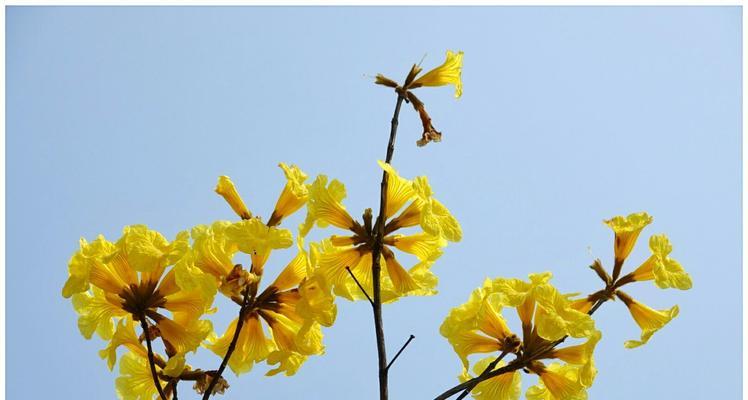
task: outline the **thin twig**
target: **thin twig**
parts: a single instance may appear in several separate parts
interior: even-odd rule
[[[213,374],[211,374],[211,379],[203,396],[203,400],[208,400],[216,384],[221,377],[235,349],[239,336],[244,324],[244,319],[249,297],[249,290],[247,287],[243,294],[242,304],[240,309],[238,322],[232,340],[229,345],[226,353],[222,361],[218,370]]]
[[[408,339],[388,364],[386,368],[388,370],[413,339],[415,338],[415,336],[411,334]]]
[[[177,387],[179,381],[178,379],[174,379],[172,383],[173,392],[172,393],[173,395],[172,400],[178,400]]]
[[[484,371],[479,376],[479,378],[483,376],[494,369],[499,362],[510,352],[507,351],[502,351],[500,355],[490,363]],[[460,394],[457,399],[458,400],[464,399],[477,385],[477,384],[469,386]]]
[[[148,355],[148,359],[152,377],[157,390],[159,395],[162,400],[167,400],[166,396],[161,385],[155,366],[154,355],[152,347],[149,329],[146,319],[145,315],[141,313],[140,318],[141,326],[143,330],[147,347]]]
[[[381,287],[380,277],[381,271],[380,259],[383,246],[383,241],[385,226],[385,219],[387,200],[388,174],[386,170],[383,173],[380,190],[380,204],[379,215],[375,227],[376,232],[372,249],[373,305],[373,313],[377,345],[378,359],[378,369],[380,400],[388,400],[388,377],[386,349],[382,316]],[[391,123],[391,127],[386,156],[385,163],[389,164],[392,160],[398,124],[398,120],[401,107],[404,97],[399,91],[396,104]]]
[[[506,373],[512,372],[524,368],[525,364],[524,362],[511,362],[510,364],[477,377],[464,382],[446,391],[433,400],[445,400],[454,395],[464,390],[470,386],[476,385],[484,380]]]
[[[345,268],[368,300],[372,307],[374,306],[374,303],[372,299],[361,284],[357,279],[351,270],[350,267],[346,266]]]

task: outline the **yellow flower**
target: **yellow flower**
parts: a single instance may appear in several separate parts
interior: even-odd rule
[[[446,54],[446,61],[440,66],[435,68],[416,79],[408,88],[417,88],[423,86],[442,86],[451,84],[455,86],[455,97],[458,98],[462,95],[462,87],[461,76],[463,52],[461,50],[457,53],[448,50]]]
[[[274,226],[280,223],[286,217],[292,214],[302,207],[306,202],[309,196],[308,185],[303,182],[309,177],[295,165],[288,166],[281,162],[278,166],[282,168],[287,179],[287,182],[277,202],[273,212],[268,222],[268,226]]]
[[[669,257],[672,250],[672,246],[666,235],[654,235],[650,237],[649,244],[652,254],[642,265],[633,272],[632,276],[635,281],[653,280],[658,287],[663,289],[668,288],[674,288],[685,290],[692,288],[692,282],[690,276],[685,271],[679,262]]]
[[[584,388],[590,386],[596,374],[593,357],[594,350],[602,335],[594,327],[594,322],[590,316],[573,308],[568,295],[562,295],[549,282],[552,274],[547,273],[531,274],[529,281],[499,278],[486,280],[483,285],[472,293],[467,303],[451,310],[440,329],[440,333],[446,337],[463,363],[463,382],[471,378],[466,372],[469,365],[468,357],[475,353],[514,354],[522,359],[529,371],[539,376],[542,383],[526,395],[541,399],[576,399],[587,398]],[[492,399],[519,398],[519,372],[493,377],[478,384],[473,393],[475,398]],[[515,307],[522,325],[522,339],[512,333],[501,313],[502,308]],[[568,337],[587,338],[585,343],[556,349],[557,341]],[[558,359],[567,363],[560,373],[554,365],[546,368],[541,359]],[[497,355],[478,362],[474,367],[476,375],[480,375]]]
[[[122,358],[120,362],[120,376],[115,380],[116,391],[119,398],[125,400],[150,400],[154,398],[158,398],[158,392],[155,385],[147,359],[131,352],[127,352]],[[160,378],[162,387],[166,386],[167,382]],[[161,368],[157,366],[157,371]]]
[[[612,219],[603,221],[615,232],[615,240],[614,244],[616,264],[622,264],[632,250],[640,233],[646,226],[652,222],[652,217],[645,212],[631,214],[626,217],[620,216],[613,217]]]
[[[512,371],[514,372],[502,374],[485,380],[477,384],[471,392],[472,397],[478,400],[515,400],[519,399],[521,392],[521,374],[517,371]],[[476,376],[481,374],[493,360],[493,356],[481,360],[476,363],[473,369]],[[473,378],[465,369],[459,378],[462,383]],[[497,365],[497,369],[503,367],[506,363],[501,362]]]
[[[254,364],[265,360],[270,364],[280,365],[268,375],[284,372],[288,375],[293,375],[309,355],[319,354],[323,353],[321,326],[331,326],[337,314],[329,286],[310,260],[309,256],[303,248],[303,242],[299,240],[297,254],[278,276],[275,281],[256,296],[252,296],[242,317],[243,326],[239,334],[235,350],[229,360],[228,365],[237,375],[250,371]],[[211,340],[207,347],[222,358],[226,353],[240,322],[238,318],[231,322],[222,336]],[[272,334],[269,338],[266,334],[267,330]]]
[[[633,299],[625,293],[619,290],[616,294],[618,298],[622,300],[629,310],[636,323],[642,330],[641,336],[640,340],[629,340],[624,343],[626,348],[635,348],[647,343],[654,333],[663,327],[679,314],[679,309],[677,305],[667,310],[655,310],[645,305],[640,303]]]
[[[435,199],[427,180],[423,176],[413,181],[401,177],[391,165],[378,162],[388,175],[388,183],[383,244],[380,261],[383,273],[381,277],[381,293],[384,302],[394,301],[405,295],[434,295],[438,280],[429,269],[441,254],[448,241],[457,241],[461,239],[461,229],[457,221],[442,204]],[[314,224],[321,227],[331,225],[350,231],[348,236],[334,235],[320,243],[318,247],[320,252],[319,262],[320,270],[332,287],[335,294],[353,300],[366,299],[364,294],[346,270],[348,267],[367,292],[371,293],[373,284],[372,267],[372,251],[376,235],[372,227],[374,218],[369,209],[365,214],[363,223],[356,222],[346,210],[342,203],[345,193],[345,186],[335,179],[328,185],[327,176],[321,175],[311,184],[307,218],[301,229],[302,235],[306,235]],[[420,262],[409,269],[405,268],[396,257],[394,249],[415,255]],[[423,231],[408,235],[396,234],[399,229],[420,225]]]
[[[230,206],[235,213],[243,219],[248,219],[253,216],[246,206],[240,195],[238,193],[231,179],[227,176],[220,176],[215,191],[217,194],[221,195]]]
[[[237,222],[227,227],[225,232],[227,239],[236,245],[238,250],[251,256],[252,264],[252,273],[258,275],[262,275],[264,266],[272,250],[287,248],[293,244],[292,234],[289,230],[268,226],[255,218],[250,219]]]
[[[200,288],[187,288],[179,286],[174,268],[167,270],[168,266],[179,262],[181,257],[187,252],[188,236],[186,232],[179,233],[175,241],[169,242],[159,233],[140,225],[124,227],[122,237],[113,245],[101,236],[89,246],[83,240],[81,248],[71,259],[71,275],[62,293],[71,295],[74,308],[79,315],[78,325],[82,335],[89,339],[95,331],[105,340],[111,339],[110,349],[129,342],[124,327],[118,328],[118,332],[114,333],[114,322],[128,317],[137,322],[144,318],[156,327],[168,349],[181,353],[195,350],[211,331],[210,322],[198,320],[211,306],[214,297]],[[164,312],[170,313],[172,317],[167,317]],[[80,291],[74,294],[72,288]]]
[[[526,394],[527,400],[585,400],[588,398],[585,388],[579,381],[579,368],[568,364],[564,365],[553,363],[546,367],[539,363],[536,363],[529,369],[540,376],[541,380],[538,385],[529,388]]]
[[[569,364],[579,366],[579,379],[582,384],[587,387],[591,386],[597,372],[595,367],[593,355],[595,347],[602,337],[601,331],[595,331],[585,343],[561,348],[554,349],[548,357],[559,359]]]

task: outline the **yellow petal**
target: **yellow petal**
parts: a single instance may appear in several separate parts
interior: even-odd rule
[[[472,397],[478,400],[515,400],[519,399],[521,392],[521,374],[517,371],[499,375],[480,382],[471,392]],[[494,357],[489,357],[481,360],[475,364],[474,371],[476,375],[480,375],[488,366],[493,361]],[[468,371],[464,371],[460,378],[460,382],[464,382],[474,377],[466,373]],[[500,362],[495,368],[500,368],[506,365],[504,362]]]
[[[147,351],[143,344],[140,341],[135,331],[134,322],[129,318],[124,318],[118,323],[117,328],[112,338],[107,347],[99,352],[100,357],[107,360],[108,369],[112,370],[116,362],[117,356],[117,352],[118,347],[124,345],[131,351],[146,359],[147,355]]]
[[[230,272],[234,266],[233,257],[238,249],[236,244],[228,239],[226,233],[227,228],[231,226],[231,223],[227,221],[218,221],[213,223],[210,227],[203,225],[199,225],[193,228],[191,232],[191,236],[193,240],[192,253],[192,263],[198,268],[204,272],[212,275],[219,280]]]
[[[444,63],[421,76],[412,83],[411,88],[416,88],[422,86],[442,86],[451,84],[455,86],[455,97],[458,98],[462,95],[462,87],[461,76],[463,53],[462,51],[455,53],[450,50],[446,51],[446,59]]]
[[[177,319],[173,320],[162,316],[156,323],[163,339],[171,345],[177,353],[184,353],[196,350],[212,331],[212,325],[210,321],[206,320],[199,320],[192,318],[186,318],[183,320]]]
[[[594,360],[593,356],[594,350],[602,335],[600,331],[596,331],[586,342],[582,344],[558,349],[553,352],[553,358],[557,358],[570,364],[574,364],[580,366],[579,373],[580,382],[586,387],[590,387],[596,375],[597,371],[594,364]]]
[[[443,253],[442,248],[446,246],[447,242],[444,238],[423,232],[417,234],[405,236],[406,235],[396,235],[385,238],[385,243],[394,245],[398,250],[415,255],[421,261],[434,261],[440,257]]]
[[[457,242],[461,240],[462,232],[460,225],[456,219],[445,206],[433,197],[433,193],[426,177],[417,177],[413,183],[414,190],[418,196],[421,205],[420,214],[420,225],[424,231],[432,235],[442,237],[453,242]]]
[[[585,388],[580,382],[578,368],[568,365],[551,364],[551,365],[537,372],[541,379],[542,383],[528,390],[527,395],[527,400],[537,400],[541,399],[556,400],[587,400],[587,394]]]
[[[535,298],[538,306],[535,315],[535,324],[537,328],[538,335],[548,340],[553,341],[558,340],[567,335],[578,338],[583,337],[588,337],[594,333],[594,320],[587,314],[572,308],[569,300],[561,294],[552,285],[543,285],[537,287],[535,291]]]
[[[88,290],[91,270],[96,266],[102,263],[102,258],[112,253],[115,249],[114,245],[106,240],[101,234],[90,244],[83,238],[80,239],[80,248],[71,258],[68,263],[69,277],[62,290],[62,294],[66,299],[74,294]]]
[[[655,310],[645,305],[638,302],[619,290],[616,295],[625,303],[638,326],[642,329],[640,340],[631,340],[624,343],[626,348],[633,348],[638,347],[647,343],[654,333],[663,327],[679,314],[679,309],[677,305],[667,310]]]
[[[238,193],[231,179],[227,176],[220,176],[216,187],[215,192],[223,197],[235,213],[243,219],[249,219],[252,215],[246,206],[240,195]]]
[[[120,362],[120,375],[116,380],[115,384],[118,397],[124,400],[150,400],[158,397],[158,393],[156,389],[147,359],[128,351],[122,358]],[[161,379],[161,383],[162,387],[168,383]]]
[[[295,352],[282,350],[279,350],[271,352],[267,358],[267,363],[270,365],[278,364],[278,367],[268,371],[265,376],[273,376],[282,372],[287,376],[291,376],[295,374],[303,363],[307,360],[307,356]]]
[[[252,263],[252,272],[261,275],[264,266],[272,250],[286,248],[290,247],[293,243],[292,235],[289,230],[273,227],[269,227],[256,218],[239,221],[226,228],[226,235],[228,239],[237,245],[240,251],[251,255]]]
[[[337,180],[333,180],[327,185],[328,178],[324,175],[319,175],[309,188],[309,196],[307,204],[307,217],[301,229],[302,237],[306,235],[315,223],[320,227],[324,227],[331,225],[344,229],[349,229],[354,226],[354,222],[352,218],[341,203],[346,195],[345,186]]]
[[[400,295],[404,295],[408,293],[420,289],[415,281],[396,259],[391,251],[383,255],[385,256],[381,258],[383,259],[388,276],[392,283],[395,291]]]
[[[645,212],[631,214],[626,217],[620,216],[613,217],[612,219],[604,221],[610,228],[614,230],[615,236],[614,246],[616,262],[621,263],[626,259],[632,250],[640,233],[648,224],[652,222],[652,217]]]
[[[277,202],[268,224],[272,226],[278,225],[283,219],[292,214],[302,207],[306,202],[309,196],[308,185],[304,183],[308,176],[295,165],[288,166],[281,162],[278,166],[282,168],[287,180],[287,182]]]
[[[103,339],[108,340],[113,337],[114,329],[113,318],[123,318],[129,314],[122,309],[119,299],[107,294],[102,290],[94,287],[91,293],[86,292],[73,294],[72,299],[73,307],[79,315],[78,326],[81,333],[86,339],[90,339],[95,331]]]
[[[416,197],[412,187],[412,181],[402,178],[391,165],[378,160],[378,165],[388,173],[388,183],[385,219],[388,219],[396,213],[409,201]]]
[[[334,323],[337,313],[336,305],[329,285],[321,274],[315,274],[303,280],[299,286],[299,300],[296,305],[296,312],[304,318],[312,320],[328,327]]]

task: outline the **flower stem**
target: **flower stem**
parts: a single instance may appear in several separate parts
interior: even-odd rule
[[[164,400],[168,400],[164,392],[159,379],[158,374],[155,368],[155,362],[154,357],[148,324],[145,315],[141,313],[140,318],[141,326],[144,334],[147,347],[148,355],[148,359],[152,377],[156,388],[161,399]]]
[[[244,318],[249,301],[249,291],[247,288],[243,294],[243,298],[239,313],[238,321],[232,340],[229,345],[226,353],[218,369],[215,373],[211,373],[211,379],[205,391],[202,400],[208,400],[211,395],[216,384],[220,379],[235,349],[239,336],[244,324]]]
[[[509,352],[503,350],[498,357],[491,362],[483,372],[479,376],[479,378],[493,370],[496,366]],[[460,400],[466,397],[477,384],[477,383],[469,386],[458,396],[457,400]]]
[[[374,244],[372,250],[373,311],[378,357],[378,371],[380,400],[388,400],[388,375],[386,350],[382,316],[381,285],[381,266],[380,261],[383,244],[383,240],[385,228],[385,219],[387,199],[388,173],[384,171],[381,183],[380,196],[380,206],[379,215],[375,227],[376,230]],[[392,160],[398,124],[399,115],[404,97],[399,92],[396,105],[391,122],[391,127],[385,162],[389,164]]]

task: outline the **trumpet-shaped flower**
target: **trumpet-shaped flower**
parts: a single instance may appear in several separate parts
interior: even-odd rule
[[[116,380],[115,386],[118,398],[125,400],[151,400],[158,397],[158,392],[155,386],[152,374],[146,359],[132,352],[128,352],[122,358],[120,362],[120,375]],[[162,379],[160,379],[162,387],[168,383]],[[161,368],[157,366],[157,371]]]
[[[234,184],[228,176],[220,176],[215,191],[218,194],[223,197],[237,215],[243,219],[248,219],[252,217],[252,215],[239,194]]]
[[[626,217],[620,216],[616,216],[609,220],[605,220],[604,223],[614,230],[615,236],[614,248],[616,264],[622,264],[632,250],[640,233],[646,226],[652,222],[652,217],[645,212],[631,214]]]
[[[653,334],[663,327],[679,314],[679,309],[677,305],[667,310],[655,310],[643,304],[638,302],[625,293],[619,290],[616,294],[618,298],[622,300],[629,310],[633,318],[637,324],[642,330],[640,340],[629,340],[624,343],[626,348],[635,348],[645,344],[649,341]]]
[[[663,289],[670,288],[674,288],[685,290],[692,288],[692,282],[690,276],[682,267],[679,262],[669,257],[669,255],[672,251],[672,246],[666,235],[654,235],[650,237],[649,244],[652,255],[638,268],[633,273],[633,280],[640,281],[653,280],[658,287]]]
[[[461,77],[463,53],[462,50],[456,53],[448,50],[446,54],[446,59],[443,64],[425,73],[413,81],[409,88],[417,88],[423,86],[436,86],[455,85],[455,97],[458,98],[462,95],[462,84]]]
[[[457,241],[461,239],[461,229],[458,222],[440,202],[433,198],[433,193],[425,178],[418,178],[414,181],[402,178],[391,165],[380,162],[380,166],[386,171],[388,178],[386,207],[384,211],[385,223],[380,262],[382,267],[381,288],[382,299],[386,302],[393,301],[404,295],[429,295],[435,293],[436,278],[430,270],[433,263],[441,254],[448,241]],[[353,219],[341,202],[345,197],[345,187],[337,180],[328,181],[327,176],[319,175],[310,188],[307,218],[300,231],[305,236],[313,226],[325,227],[331,225],[352,232],[346,236],[335,235],[321,242],[318,247],[320,252],[319,261],[320,270],[337,295],[353,300],[364,299],[364,295],[346,269],[350,270],[365,290],[370,293],[373,285],[372,264],[373,249],[375,245],[376,233],[372,226],[373,216],[369,210],[364,216],[364,222],[360,223]],[[406,269],[395,256],[394,248],[413,255],[420,261],[413,267]],[[419,225],[424,231],[413,234],[405,235],[394,232],[401,229]]]
[[[295,165],[288,166],[280,162],[279,167],[284,171],[287,181],[268,222],[268,226],[274,226],[280,223],[286,217],[292,214],[301,208],[306,202],[309,196],[308,185],[304,183],[308,177],[301,169]]]
[[[168,242],[161,234],[141,225],[124,227],[122,238],[113,244],[100,237],[90,245],[81,240],[81,249],[71,258],[70,269],[71,274],[63,290],[63,294],[72,297],[72,303],[79,316],[78,325],[82,335],[89,339],[95,331],[104,339],[111,341],[105,353],[110,369],[114,364],[117,346],[125,345],[134,351],[132,321],[144,321],[161,336],[170,354],[193,352],[212,330],[210,321],[198,319],[209,310],[213,300],[212,294],[195,287],[191,288],[180,287],[173,267],[167,271],[168,266],[178,262],[188,249],[187,232],[181,232],[173,242]],[[121,321],[115,333],[114,326],[115,321]],[[199,281],[202,277],[196,276],[192,280]]]

